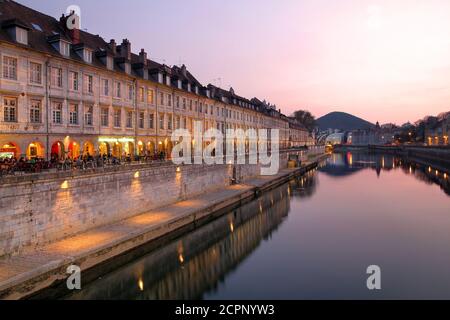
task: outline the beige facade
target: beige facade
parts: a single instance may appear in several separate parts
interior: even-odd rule
[[[213,88],[173,81],[169,67],[162,65],[160,70],[169,69],[167,73],[159,72],[156,77],[137,76],[132,63],[131,45],[126,39],[117,49],[117,55],[124,57],[123,70],[116,70],[116,56],[106,58],[104,66],[92,63],[92,54],[97,60],[99,51],[88,50],[82,43],[71,44],[68,50],[82,50],[84,60],[74,59],[70,54],[66,57],[56,50],[54,54],[33,49],[29,46],[0,39],[0,61],[1,65],[0,86],[0,156],[55,158],[72,158],[82,155],[111,154],[115,156],[154,154],[163,151],[168,154],[172,148],[171,135],[174,129],[185,128],[192,132],[194,121],[202,121],[204,129],[217,128],[223,132],[227,129],[254,129],[267,128],[280,130],[280,149],[307,144],[308,134],[306,130],[290,125],[286,117],[278,112],[269,113],[255,107],[250,101],[240,97],[219,99],[210,92]],[[138,59],[147,65],[146,53],[142,51]],[[116,55],[116,42],[111,42],[108,46]],[[64,42],[59,39],[59,47]],[[20,24],[14,28],[20,29]],[[235,96],[233,91],[230,96]]]

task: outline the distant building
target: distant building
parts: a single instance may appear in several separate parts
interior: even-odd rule
[[[339,145],[346,144],[347,142],[347,137],[346,133],[335,133],[328,135],[325,141],[325,144],[328,145]]]
[[[441,114],[437,117],[432,119],[432,121],[428,121],[425,125],[425,137],[427,145],[449,145],[450,125],[450,112]]]
[[[356,130],[351,132],[351,145],[380,145],[389,144],[394,141],[396,126],[391,124],[380,126],[377,122],[377,126],[373,129],[361,130]]]

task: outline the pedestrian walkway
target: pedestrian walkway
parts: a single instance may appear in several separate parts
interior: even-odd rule
[[[0,298],[13,299],[20,298],[51,285],[56,280],[67,278],[66,269],[68,265],[75,264],[85,270],[91,267],[180,228],[242,200],[253,196],[258,188],[265,189],[269,184],[279,182],[295,173],[298,169],[284,169],[274,176],[258,177],[244,181],[245,183],[230,186],[220,190],[203,194],[197,197],[176,203],[157,210],[153,210],[106,226],[98,227],[89,231],[55,242],[39,248],[31,248],[24,250],[20,255],[0,259]]]

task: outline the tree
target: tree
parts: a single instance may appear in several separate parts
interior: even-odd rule
[[[313,131],[316,126],[316,120],[314,116],[308,111],[304,110],[299,110],[294,112],[293,117],[300,123],[306,127],[309,131]]]

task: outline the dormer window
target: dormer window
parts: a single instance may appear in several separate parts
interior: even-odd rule
[[[18,43],[26,45],[28,45],[28,34],[29,28],[22,22],[18,19],[12,19],[2,23],[2,28],[4,28],[9,34],[12,39]]]
[[[191,92],[191,85],[192,84],[188,83],[188,87],[187,87],[189,92]]]
[[[92,51],[88,49],[84,49],[83,52],[84,58],[83,56],[84,61],[88,63],[92,63]]]
[[[114,62],[113,57],[107,56],[106,61],[106,63],[107,69],[112,70],[114,69]]]
[[[127,74],[131,74],[131,67],[130,63],[125,63],[125,71]]]
[[[26,45],[28,44],[28,30],[18,27],[16,27],[16,41],[19,43]]]
[[[198,86],[195,86],[195,93],[198,94],[199,93],[199,89]]]
[[[158,81],[159,83],[163,83],[163,74],[162,73],[158,73]]]
[[[60,54],[67,57],[68,56],[70,56],[70,44],[67,42],[63,41],[59,41],[59,50]]]
[[[180,80],[178,80],[178,89],[182,89],[182,81]]]
[[[170,80],[171,82],[170,76],[167,75],[166,78],[166,85],[169,86],[170,86]]]

